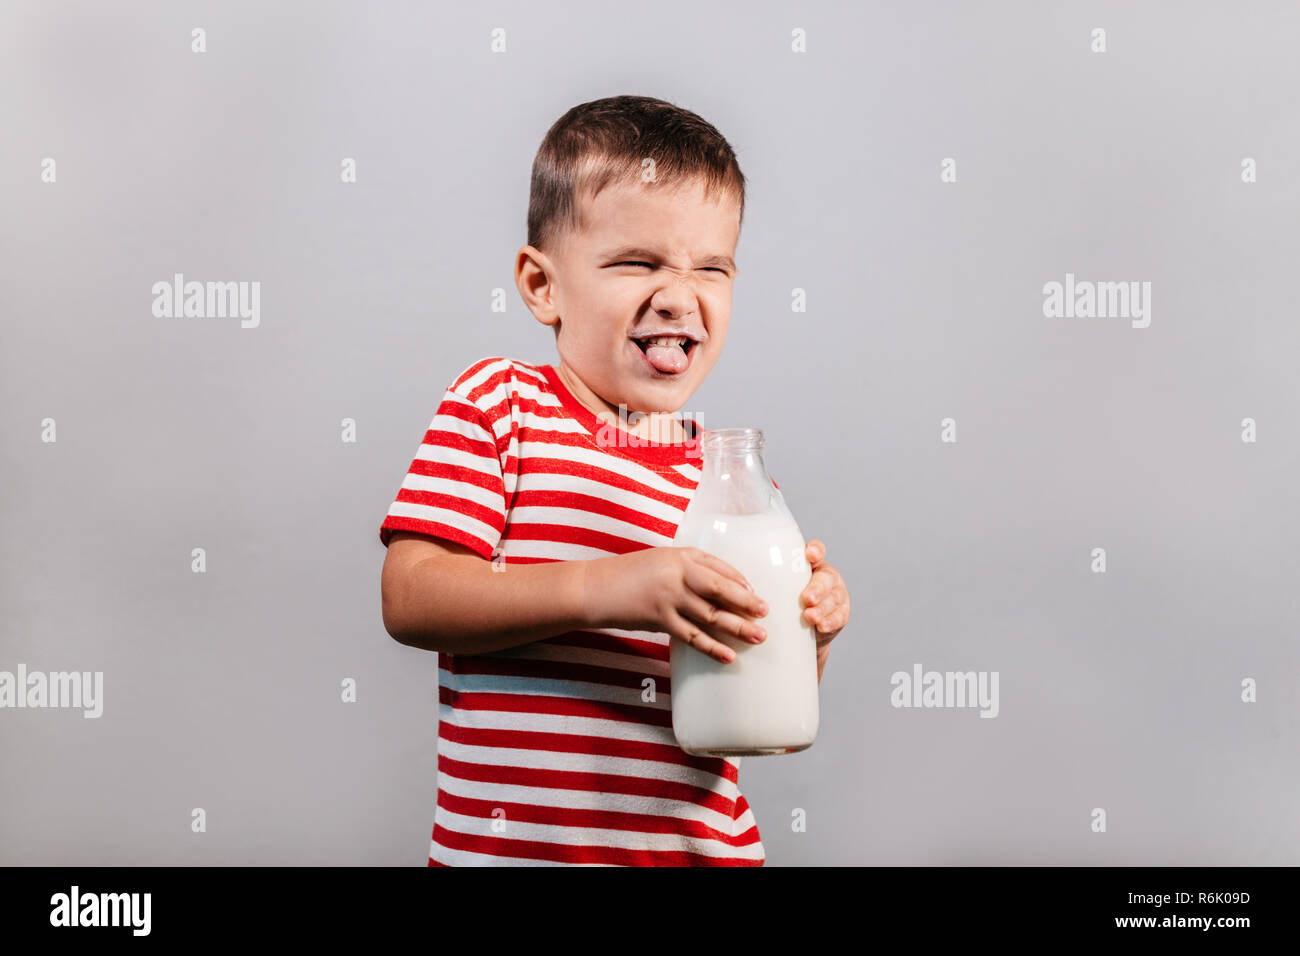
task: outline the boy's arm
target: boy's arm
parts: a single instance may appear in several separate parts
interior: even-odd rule
[[[736,653],[721,640],[722,635],[748,640],[762,640],[762,627],[754,622],[768,610],[737,569],[698,548],[654,547],[601,558],[508,565],[499,573],[481,554],[460,544],[404,531],[392,532],[382,576],[384,626],[390,635],[401,643],[426,650],[470,654],[504,650],[579,629],[615,628],[664,632],[719,660],[732,661]]]
[[[395,531],[391,536],[382,574],[382,610],[385,629],[399,643],[426,650],[468,654],[483,653],[514,647],[592,625],[584,608],[582,577],[585,561],[561,561],[506,566],[503,571],[494,571],[491,562],[464,545],[411,532]]]

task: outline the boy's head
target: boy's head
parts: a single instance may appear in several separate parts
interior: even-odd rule
[[[533,162],[527,244],[516,257],[516,284],[537,320],[555,328],[560,374],[576,397],[593,407],[655,413],[677,411],[703,381],[721,353],[730,316],[735,250],[743,217],[745,182],[732,148],[715,128],[695,114],[654,98],[618,95],[569,109],[549,130]],[[687,347],[645,342],[653,333],[691,337]]]

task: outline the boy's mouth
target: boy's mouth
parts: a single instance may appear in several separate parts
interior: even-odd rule
[[[680,374],[688,368],[697,343],[693,337],[682,335],[634,336],[632,340],[645,357],[646,364],[655,371],[669,375]]]

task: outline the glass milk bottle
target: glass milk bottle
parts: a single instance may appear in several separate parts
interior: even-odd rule
[[[670,643],[671,712],[674,732],[680,746],[691,755],[734,756],[793,753],[811,746],[818,728],[819,712],[815,633],[803,617],[800,595],[812,579],[803,536],[763,463],[763,433],[758,429],[736,428],[705,431],[701,437],[702,477],[676,531],[673,546],[694,547],[713,554],[738,570],[770,608],[758,621],[768,634],[760,644],[723,634],[719,639],[735,651],[735,659],[725,664],[675,638]]]

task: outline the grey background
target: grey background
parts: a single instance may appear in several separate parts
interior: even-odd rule
[[[853,620],[833,645],[822,686],[822,731],[804,754],[744,760],[741,779],[772,864],[1300,864],[1297,607],[1296,221],[1300,221],[1300,14],[1293,3],[653,5],[564,4],[564,16],[538,5],[127,3],[5,3],[0,10],[0,309],[2,669],[104,671],[104,717],[67,710],[0,710],[0,862],[14,864],[425,864],[433,819],[436,658],[391,641],[379,618],[380,524],[450,376],[487,354],[552,362],[555,346],[513,290],[513,255],[523,243],[530,163],[546,128],[571,105],[620,92],[658,96],[699,112],[732,141],[750,185],[731,329],[723,359],[689,405],[708,424],[762,426],[771,467],[807,537],[822,538],[853,593]],[[192,279],[262,282],[262,324],[153,318],[151,285],[177,271]],[[1001,714],[891,708],[889,676],[918,662],[930,670],[998,670]],[[1041,287],[1065,276],[1152,282],[1152,324],[1044,318]],[[342,157],[358,158],[359,183],[339,183]],[[208,53],[190,53],[191,27],[207,28]],[[190,548],[207,549],[208,573],[190,573]],[[507,29],[508,53],[489,52],[491,28]],[[1259,681],[1259,703],[1239,701],[1243,677]],[[1106,28],[1108,53],[1089,52],[1091,28]],[[1091,548],[1107,548],[1108,573],[1090,572]],[[956,418],[958,443],[940,444],[939,422]],[[339,703],[343,678],[359,681],[358,703]],[[940,160],[957,159],[958,183],[939,182]],[[1240,442],[1242,418],[1258,420],[1259,443]],[[39,182],[45,156],[58,160],[58,184]],[[57,445],[39,441],[43,417],[57,419]],[[790,52],[792,28],[808,30],[808,53]],[[790,314],[793,288],[807,289],[808,313]],[[190,832],[191,808],[207,810],[208,833]],[[342,418],[357,419],[358,443],[340,442]],[[1107,809],[1107,833],[1090,832],[1091,808]],[[1259,182],[1239,181],[1245,156],[1258,160]],[[508,289],[508,312],[489,311],[495,287]],[[807,811],[807,833],[791,832],[792,809]]]

